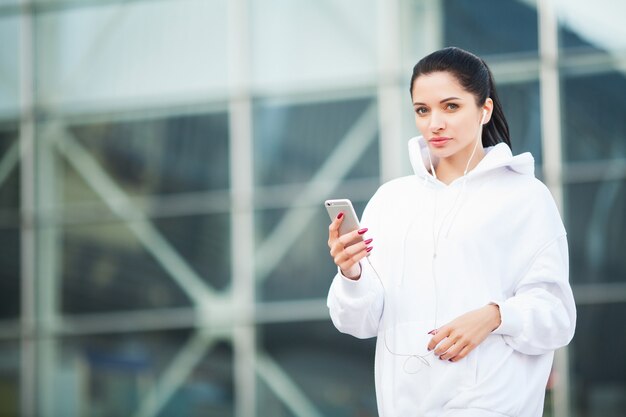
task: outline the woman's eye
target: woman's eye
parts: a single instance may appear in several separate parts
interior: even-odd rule
[[[415,109],[415,112],[419,115],[423,115],[427,113],[427,108],[423,107],[419,107]]]
[[[459,106],[457,104],[453,103],[448,103],[446,106],[447,109],[450,110],[455,110],[459,108]]]

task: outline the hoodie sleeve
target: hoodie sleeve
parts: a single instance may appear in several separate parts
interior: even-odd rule
[[[531,355],[543,354],[568,344],[573,337],[576,319],[576,311],[572,291],[568,282],[568,250],[566,236],[563,234],[542,247],[534,257],[527,271],[515,286],[513,296],[503,301],[494,303],[499,305],[501,316],[501,324],[493,333],[501,334],[509,345],[520,352]]]
[[[332,321],[335,326],[340,332],[349,334],[358,338],[368,338],[376,336],[378,332],[378,327],[383,307],[383,293],[381,285],[369,262],[366,260],[361,262],[362,272],[359,280],[352,280],[345,277],[339,272],[335,277],[331,285],[327,301]]]
[[[370,256],[360,261],[361,269],[361,277],[357,280],[352,280],[342,275],[339,269],[332,282],[327,299],[327,304],[333,324],[340,332],[349,334],[358,338],[369,338],[377,335],[380,318],[383,310],[384,291],[377,272],[372,266],[372,262],[376,265],[376,249],[375,247]],[[362,227],[368,227],[370,236],[376,238],[377,226],[380,220],[377,207],[375,194],[364,211],[361,223]]]

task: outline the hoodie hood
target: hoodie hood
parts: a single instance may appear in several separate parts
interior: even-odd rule
[[[534,159],[530,153],[526,152],[519,155],[513,156],[510,147],[505,143],[501,142],[494,146],[485,148],[485,156],[474,169],[467,173],[468,176],[473,176],[490,172],[505,167],[510,169],[520,174],[534,176]],[[428,171],[430,167],[428,146],[422,135],[410,139],[408,144],[410,160],[415,174],[419,177],[425,179],[434,179],[433,175]],[[437,167],[439,160],[436,156],[432,156],[432,160],[433,166]]]

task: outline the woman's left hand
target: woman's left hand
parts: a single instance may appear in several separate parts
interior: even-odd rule
[[[428,344],[428,351],[434,350],[434,354],[443,360],[448,360],[455,362],[465,357],[475,348],[486,339],[487,336],[500,325],[501,321],[499,307],[494,304],[490,304],[475,310],[471,311],[460,316],[449,323],[431,332],[434,336]]]

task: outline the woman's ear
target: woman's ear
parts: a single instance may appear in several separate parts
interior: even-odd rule
[[[481,121],[481,124],[485,124],[489,122],[491,118],[493,110],[493,101],[490,97],[486,98],[485,102],[482,108],[483,108],[483,113]]]

